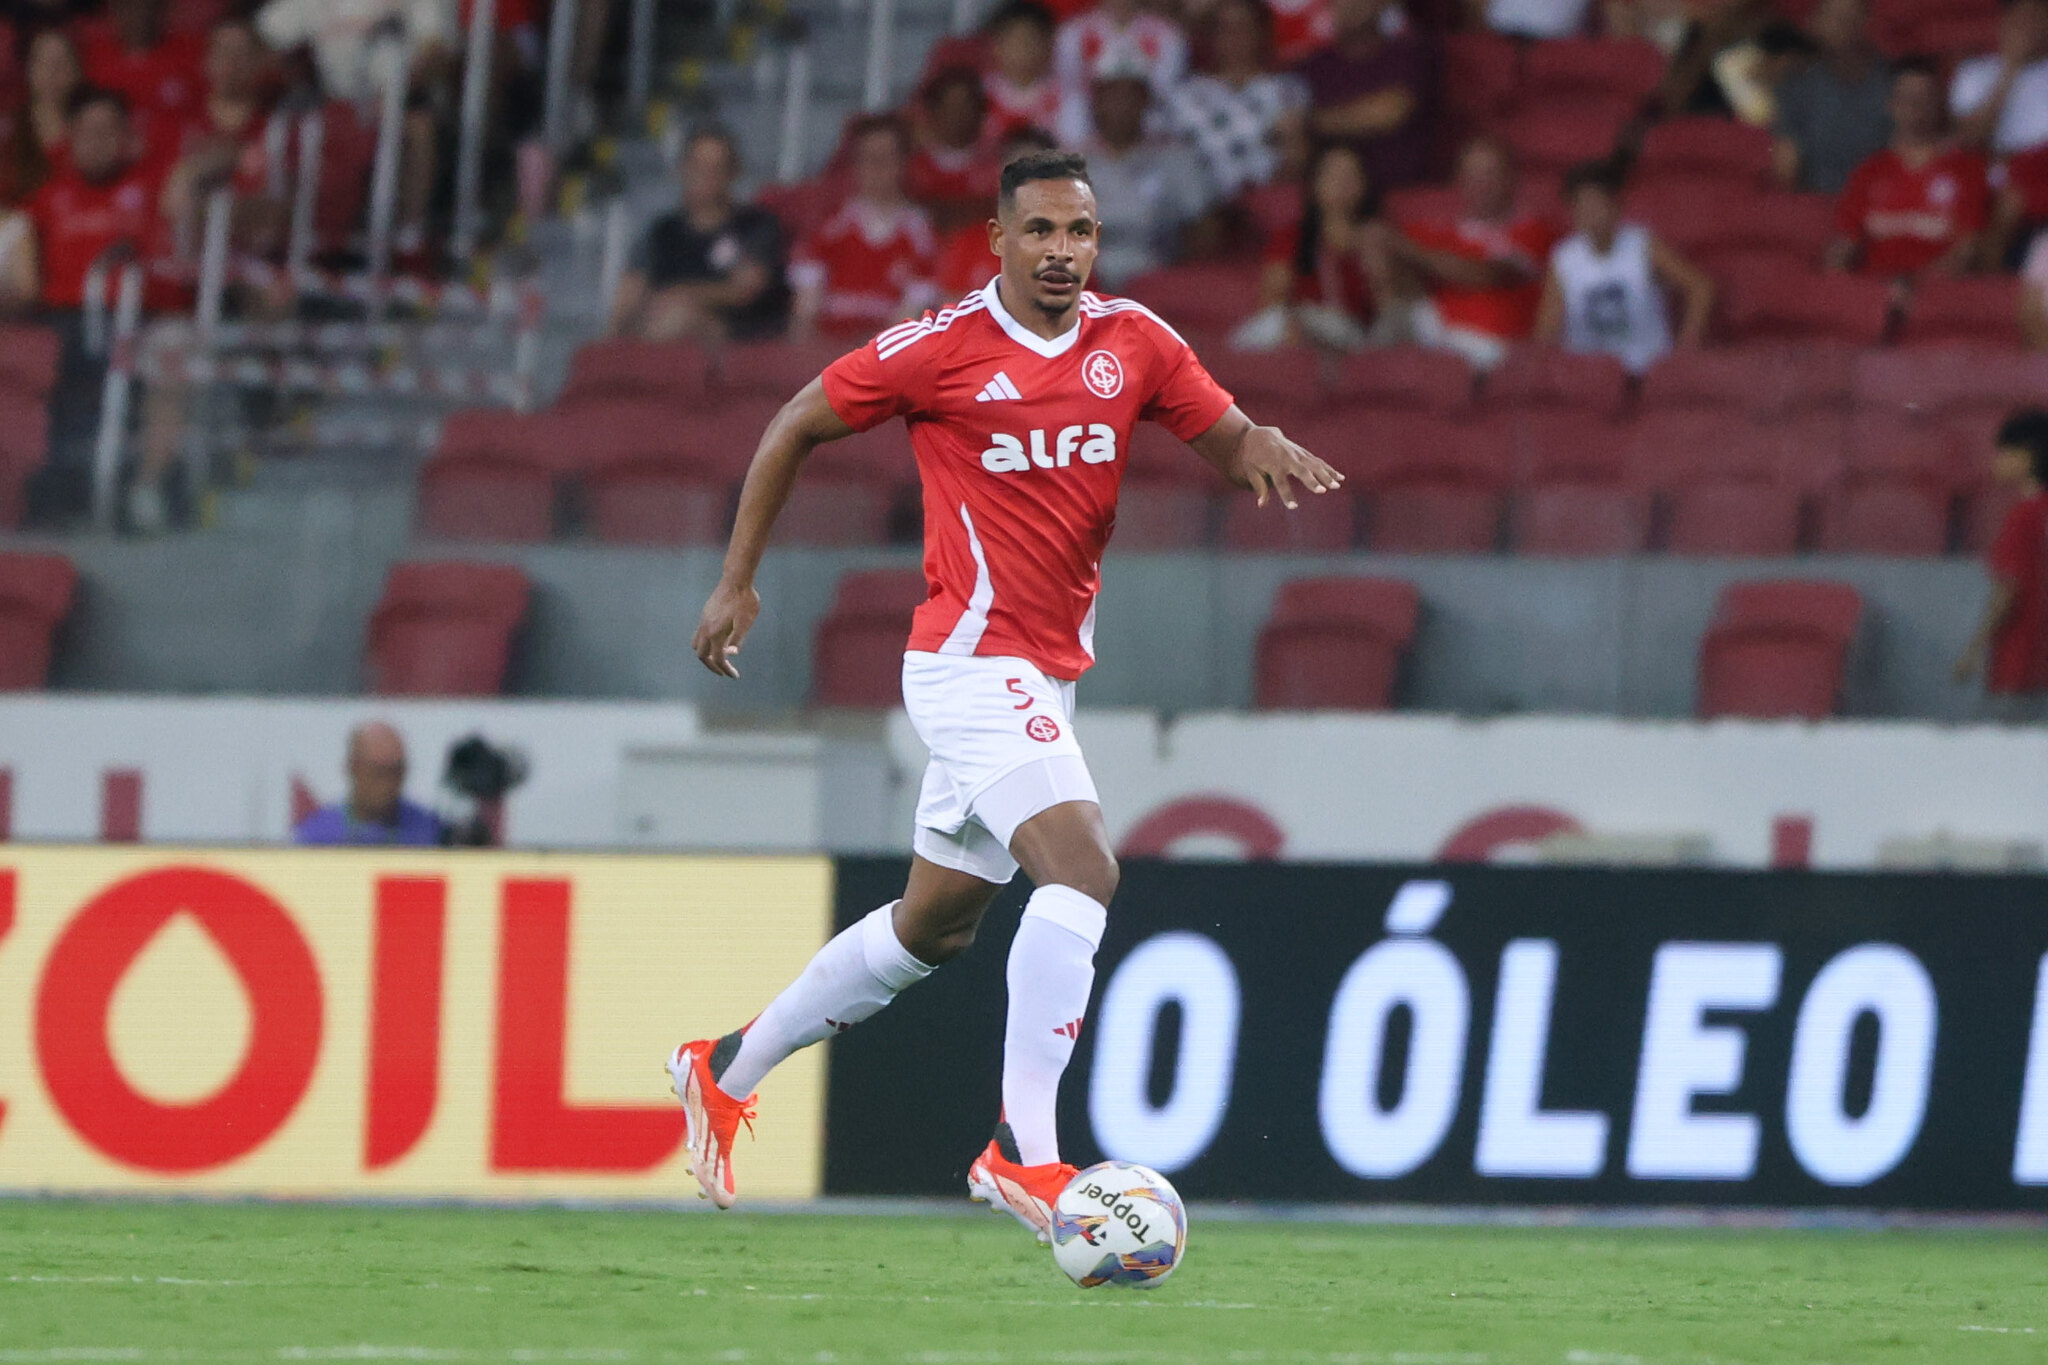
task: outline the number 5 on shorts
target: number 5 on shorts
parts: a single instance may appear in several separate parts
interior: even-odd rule
[[[1035,699],[1028,694],[1021,686],[1023,679],[1019,678],[1007,679],[1007,691],[1022,698],[1021,702],[1012,709],[1019,711],[1030,709],[1034,704]]]

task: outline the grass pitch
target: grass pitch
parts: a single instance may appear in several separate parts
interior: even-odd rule
[[[2048,1237],[2025,1233],[1834,1232],[1382,1227],[1195,1221],[1188,1258],[1171,1281],[1153,1292],[1077,1291],[1007,1218],[897,1217],[0,1201],[0,1363],[54,1361],[502,1360],[932,1365],[1168,1365],[1183,1361],[1341,1365],[1651,1365],[1655,1362],[2040,1362],[2048,1359]]]

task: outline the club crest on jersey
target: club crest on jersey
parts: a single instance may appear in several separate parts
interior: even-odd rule
[[[1106,464],[1117,459],[1115,428],[1103,423],[1064,426],[1053,435],[1049,444],[1047,429],[1033,429],[1025,438],[1001,433],[991,434],[989,447],[982,453],[983,468],[993,473],[1023,472],[1033,468],[1048,469],[1069,467],[1076,456],[1085,464]]]
[[[1091,391],[1104,400],[1115,398],[1123,388],[1123,373],[1120,361],[1114,354],[1106,350],[1097,350],[1088,354],[1083,362],[1082,370],[1084,382]]]

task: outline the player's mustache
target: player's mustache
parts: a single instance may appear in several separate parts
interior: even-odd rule
[[[1055,266],[1048,266],[1034,272],[1034,279],[1043,280],[1055,278],[1070,280],[1076,278],[1075,274],[1070,268]]]

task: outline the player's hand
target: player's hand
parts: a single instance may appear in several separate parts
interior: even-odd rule
[[[732,660],[739,652],[744,639],[759,614],[760,600],[758,592],[750,586],[735,586],[722,581],[704,607],[692,644],[693,651],[707,669],[721,676],[737,679],[740,675]]]
[[[1239,455],[1241,472],[1263,508],[1269,495],[1276,496],[1283,506],[1291,510],[1297,507],[1291,480],[1317,495],[1334,490],[1344,482],[1343,474],[1321,459],[1288,438],[1276,427],[1254,425],[1244,436]]]

